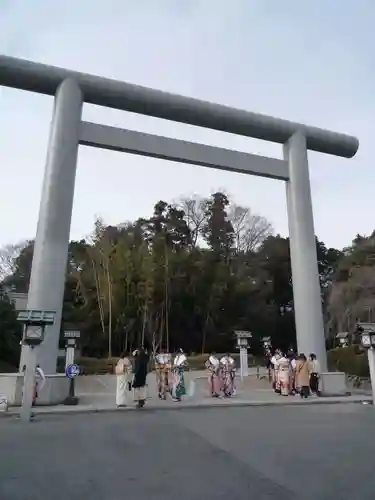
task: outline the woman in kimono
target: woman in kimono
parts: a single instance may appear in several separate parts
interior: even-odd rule
[[[159,399],[166,400],[167,394],[170,390],[169,385],[169,375],[171,368],[171,355],[167,353],[161,352],[156,357],[156,375],[157,379],[158,395]]]
[[[289,360],[285,355],[281,355],[280,359],[278,361],[278,376],[280,387],[280,394],[284,396],[288,396],[289,395],[290,373],[290,364]]]
[[[182,349],[180,349],[173,362],[173,367],[172,371],[173,373],[172,396],[173,400],[177,402],[181,401],[182,396],[186,395],[186,388],[185,383],[184,372],[187,366],[187,358]]]
[[[221,388],[220,371],[220,363],[214,354],[211,354],[205,364],[205,365],[209,372],[208,376],[208,380],[209,390],[211,397],[220,397]]]
[[[146,383],[147,376],[148,370],[149,357],[143,348],[141,348],[134,352],[134,358],[133,379],[132,386],[134,390],[134,400],[137,404],[137,408],[142,408],[145,404],[147,398]]]
[[[235,371],[236,373],[235,362],[228,352],[224,357],[222,357],[220,361],[222,381],[222,385],[224,397],[230,397],[234,395],[235,387],[234,389]]]
[[[127,395],[129,391],[129,383],[131,380],[132,364],[127,356],[126,352],[123,352],[115,368],[116,380],[116,407],[123,407],[127,405]]]

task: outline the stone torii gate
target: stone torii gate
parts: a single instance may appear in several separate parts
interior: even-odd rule
[[[349,158],[354,157],[359,145],[358,140],[354,137],[211,103],[114,80],[0,55],[0,85],[54,96],[54,108],[49,140],[28,297],[28,309],[53,310],[57,312],[55,324],[47,328],[45,340],[37,350],[38,361],[46,373],[55,373],[60,329],[77,160],[78,146],[83,145],[118,151],[282,180],[286,183],[287,206],[292,267],[294,303],[298,350],[307,354],[314,351],[320,359],[323,371],[327,369],[323,322],[307,155],[308,150]],[[260,156],[81,121],[81,115],[84,102],[278,143],[283,145],[283,160]],[[25,346],[21,358],[21,367],[26,362]]]

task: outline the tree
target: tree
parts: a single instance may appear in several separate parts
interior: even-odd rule
[[[220,192],[216,192],[206,201],[205,212],[205,223],[202,229],[202,235],[209,247],[217,258],[221,258],[228,259],[232,250],[234,241],[234,230],[227,213],[227,209],[230,203],[226,195]]]
[[[199,237],[201,236],[203,228],[206,223],[206,210],[207,200],[196,196],[190,198],[182,198],[179,202],[179,206],[185,215],[185,220],[190,232],[190,242],[192,247],[196,247],[199,241]]]
[[[20,354],[20,343],[22,336],[22,325],[17,320],[17,314],[11,302],[2,285],[0,285],[0,326],[1,324],[0,333],[0,360],[4,362],[8,363],[14,367],[18,365]]]
[[[16,260],[19,255],[24,247],[26,246],[26,242],[22,242],[17,244],[12,244],[6,245],[0,249],[0,283],[4,281],[8,276],[12,275],[15,271],[15,266]]]
[[[333,248],[327,248],[323,242],[316,238],[317,257],[318,263],[318,268],[321,286],[323,290],[327,288],[331,283],[335,273],[338,265],[344,254],[343,252]]]
[[[231,203],[228,217],[233,227],[235,248],[237,252],[253,252],[262,244],[265,239],[273,234],[273,230],[272,226],[264,217],[251,213],[250,209]]]
[[[2,252],[0,254],[0,282],[3,282],[6,287],[10,287],[16,289],[18,292],[27,293],[30,279],[34,244],[32,240],[14,245],[9,245],[3,248]]]
[[[354,330],[356,323],[360,320],[364,321],[375,320],[375,288],[374,284],[375,272],[375,237],[374,233],[368,237],[357,235],[350,247],[346,248],[336,262],[335,269],[327,294],[327,313],[329,325],[333,332],[337,333],[341,331],[346,331],[350,332]]]
[[[234,348],[233,330],[250,330],[253,335],[252,347],[256,351],[262,337],[271,335],[274,346],[286,348],[295,343],[294,310],[289,240],[273,233],[270,223],[260,215],[256,215],[248,208],[237,205],[223,193],[217,192],[206,198],[185,198],[173,204],[159,199],[149,217],[113,226],[96,219],[91,237],[69,243],[66,274],[62,330],[75,327],[81,331],[81,350],[85,356],[110,357],[143,344],[153,351],[162,346],[172,351],[180,347],[190,352],[225,351]],[[326,317],[333,331],[359,315],[367,318],[373,314],[373,260],[375,256],[374,235],[358,237],[344,252],[327,247],[320,240],[316,240],[319,272]],[[33,241],[18,251],[7,251],[3,260],[8,264],[3,286],[23,292],[28,290],[33,252]],[[14,341],[6,351],[6,357],[13,357]]]

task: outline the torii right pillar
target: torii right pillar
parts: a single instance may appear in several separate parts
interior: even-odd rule
[[[286,183],[287,206],[289,230],[293,288],[295,317],[298,352],[303,353],[307,356],[311,353],[316,354],[321,366],[322,373],[327,371],[327,362],[320,282],[318,269],[316,243],[314,226],[306,138],[302,131],[297,131],[284,146],[284,158],[289,164],[289,179]]]

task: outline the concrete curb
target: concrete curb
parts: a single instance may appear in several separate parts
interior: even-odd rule
[[[40,411],[37,407],[33,412],[35,417],[46,415],[76,415],[100,413],[125,412],[134,411],[150,412],[167,411],[175,412],[176,411],[182,411],[185,409],[219,409],[239,407],[273,407],[320,405],[357,404],[367,403],[372,405],[372,398],[368,397],[359,397],[351,400],[335,399],[328,399],[324,398],[320,399],[280,401],[226,401],[222,404],[208,402],[192,403],[176,403],[175,406],[146,406],[141,410],[131,406],[123,408],[110,407],[106,408],[92,407],[81,408],[77,407],[55,408]],[[20,410],[4,413],[0,418],[17,418],[20,414]]]

